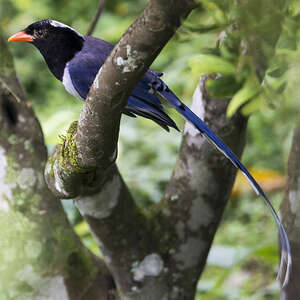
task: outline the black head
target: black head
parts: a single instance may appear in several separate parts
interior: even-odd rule
[[[84,41],[84,36],[82,35],[74,29],[62,23],[52,20],[42,20],[31,24],[25,29],[9,38],[9,41],[26,41],[32,43],[41,53],[44,57],[47,63],[49,68],[56,77],[61,80],[63,75],[65,65],[74,57],[76,53],[82,49]]]

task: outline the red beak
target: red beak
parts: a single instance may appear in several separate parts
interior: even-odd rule
[[[23,31],[21,31],[11,36],[8,40],[8,42],[15,41],[15,42],[20,41],[26,41],[30,42],[33,41],[33,37],[32,36],[28,34]]]

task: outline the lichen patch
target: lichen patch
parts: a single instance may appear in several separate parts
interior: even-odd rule
[[[106,182],[99,193],[94,195],[85,197],[81,197],[77,199],[74,199],[76,205],[80,211],[84,215],[88,215],[100,219],[108,217],[111,213],[114,208],[117,204],[121,188],[121,180],[119,175],[115,175],[110,181]]]
[[[139,58],[138,52],[134,50],[133,52],[130,45],[126,45],[126,53],[127,57],[123,57],[121,56],[115,57],[114,60],[117,66],[118,66],[122,69],[122,73],[126,73],[135,71],[138,67],[139,67],[137,62]]]
[[[192,204],[190,210],[190,218],[188,221],[188,225],[191,230],[197,230],[200,228],[199,227],[203,226],[207,227],[212,221],[213,220],[215,215],[213,210],[210,205],[203,201],[203,199],[195,198],[197,199],[193,199]]]
[[[300,182],[298,182],[296,188],[297,189],[291,189],[288,194],[289,198],[291,213],[296,216],[300,214],[300,194],[299,190],[300,186],[299,187]],[[300,218],[295,218],[294,226],[297,228],[300,228],[300,221],[297,220]]]
[[[19,142],[19,138],[14,134],[10,135],[8,138],[8,142],[12,145],[14,145],[18,143]]]
[[[99,88],[100,84],[99,86],[99,77],[102,71],[102,67],[101,67],[98,72],[95,79],[94,80],[93,85],[92,85],[94,90]]]
[[[203,251],[205,251],[207,246],[206,242],[199,240],[198,238],[190,237],[188,240],[179,247],[179,250],[174,256],[178,263],[178,269],[180,270],[184,270],[196,266],[199,261],[199,258],[203,255]]]
[[[68,290],[63,277],[64,276],[58,275],[57,276],[50,278],[43,284],[39,290],[39,293],[35,300],[46,300],[53,299],[53,295],[55,295],[55,299],[64,300],[70,300],[70,298],[68,294]]]
[[[289,197],[291,212],[294,214],[296,214],[298,210],[298,205],[299,207],[298,202],[300,201],[297,201],[297,194],[298,194],[296,190],[290,190],[289,193]]]
[[[12,195],[12,188],[8,182],[7,184],[7,170],[8,164],[6,156],[6,153],[4,148],[0,147],[0,210],[7,212],[9,210],[9,206],[7,200],[11,199]]]
[[[37,179],[35,175],[35,171],[31,168],[25,168],[21,170],[17,178],[17,182],[20,188],[23,189],[27,189],[33,187],[35,184]]]
[[[125,63],[123,58],[119,56],[120,57],[117,57],[116,61],[118,66],[123,66]]]
[[[134,264],[131,270],[132,271],[134,280],[139,282],[143,281],[146,276],[149,276],[156,277],[160,275],[162,271],[164,266],[163,262],[161,258],[158,254],[154,253],[145,257],[142,262]]]

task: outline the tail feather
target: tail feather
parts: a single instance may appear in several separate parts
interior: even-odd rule
[[[290,245],[287,234],[279,217],[270,201],[260,186],[244,165],[240,161],[237,157],[223,142],[202,120],[185,105],[177,98],[173,92],[168,89],[161,91],[157,92],[160,96],[165,98],[173,107],[199,130],[202,135],[210,142],[232,162],[234,166],[241,170],[243,174],[249,182],[254,190],[257,194],[262,196],[274,219],[277,225],[278,231],[280,236],[281,244],[281,260],[277,277],[280,281],[283,287],[288,283],[291,271],[292,262]]]

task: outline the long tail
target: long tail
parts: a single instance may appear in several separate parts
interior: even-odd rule
[[[274,219],[277,225],[278,231],[280,235],[281,243],[281,260],[277,277],[282,284],[283,288],[288,282],[291,271],[292,262],[290,245],[287,234],[279,217],[270,201],[260,186],[246,168],[240,161],[237,157],[222,141],[202,120],[185,105],[179,100],[173,92],[168,89],[166,89],[158,92],[160,96],[167,100],[173,107],[199,130],[202,135],[206,137],[208,141],[209,141],[233,163],[244,175],[250,183],[253,188],[257,194],[262,196]]]

